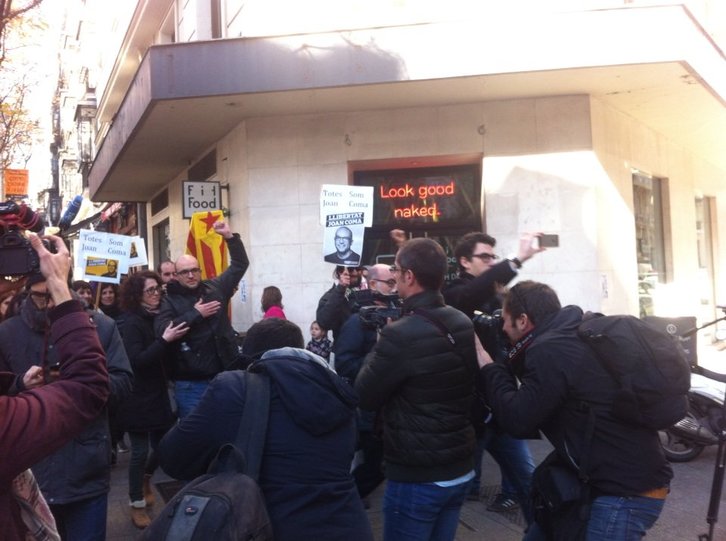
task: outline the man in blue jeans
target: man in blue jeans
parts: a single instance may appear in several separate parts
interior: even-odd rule
[[[176,280],[167,283],[167,295],[163,298],[155,322],[156,335],[160,338],[171,321],[176,325],[185,321],[190,330],[184,338],[174,343],[175,348],[172,354],[173,378],[175,382],[175,394],[179,419],[191,412],[200,400],[209,383],[218,373],[237,367],[239,351],[228,315],[229,302],[249,265],[249,261],[239,234],[232,233],[228,224],[223,220],[214,222],[211,226],[215,232],[223,237],[230,254],[230,265],[223,273],[213,279],[203,280],[199,261],[194,256],[186,254],[179,257],[175,264]]]
[[[454,248],[454,256],[459,269],[459,276],[443,290],[446,303],[460,310],[475,321],[475,331],[489,353],[495,357],[506,355],[508,344],[500,329],[496,324],[497,320],[489,317],[501,308],[501,299],[506,285],[517,276],[522,264],[542,250],[533,242],[536,235],[522,235],[516,256],[503,260],[495,253],[496,239],[482,232],[472,232],[463,236]],[[475,459],[475,475],[468,499],[479,500],[482,456],[485,450],[490,453],[500,468],[502,490],[488,506],[487,510],[496,512],[515,510],[521,505],[526,522],[531,523],[532,515],[529,506],[529,494],[534,463],[526,441],[513,438],[497,426],[496,418],[485,423],[486,413],[480,403],[486,399],[479,389],[472,413],[472,419],[477,435],[477,453]]]
[[[612,414],[611,409],[620,389],[619,385],[600,363],[591,349],[576,333],[584,312],[577,306],[562,307],[556,294],[548,285],[524,280],[511,288],[505,298],[503,308],[504,330],[513,345],[507,362],[494,362],[479,343],[477,351],[481,378],[487,398],[500,425],[516,437],[541,429],[555,449],[543,464],[554,462],[562,468],[588,479],[589,498],[556,511],[543,508],[535,510],[535,523],[526,534],[527,541],[551,538],[562,539],[580,539],[571,532],[574,525],[590,541],[639,541],[658,518],[663,507],[673,473],[664,455],[657,430],[621,420]],[[535,479],[546,469],[541,465],[535,473]]]
[[[374,411],[382,408],[385,472],[387,483],[383,504],[385,541],[446,541],[454,539],[461,507],[466,497],[473,476],[475,437],[469,416],[477,369],[475,356],[473,324],[464,314],[445,304],[440,291],[447,268],[447,258],[442,248],[431,239],[417,238],[403,243],[396,256],[395,265],[391,268],[399,295],[403,300],[403,316],[383,327],[374,348],[367,356],[355,382],[362,409]]]

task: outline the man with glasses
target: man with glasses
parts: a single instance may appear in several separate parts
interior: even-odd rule
[[[230,255],[230,265],[220,276],[207,280],[202,280],[199,261],[193,256],[186,254],[179,257],[175,264],[176,280],[167,283],[167,294],[162,300],[155,324],[156,333],[160,338],[171,321],[175,326],[183,322],[190,328],[184,339],[175,343],[171,356],[174,367],[175,395],[180,419],[189,414],[200,400],[210,381],[220,372],[236,368],[239,353],[234,332],[228,317],[228,306],[233,294],[249,265],[249,261],[239,234],[231,232],[229,225],[224,220],[213,223],[213,229],[225,239]]]
[[[62,540],[81,539],[103,541],[106,535],[107,504],[111,463],[111,444],[107,412],[105,410],[93,419],[80,435],[55,452],[34,465],[32,470],[55,518]],[[23,374],[34,365],[42,365],[45,383],[51,383],[59,377],[58,351],[52,345],[50,315],[56,306],[47,279],[41,274],[33,274],[27,280],[25,286],[27,297],[21,304],[19,315],[10,318],[0,325],[0,370]],[[99,312],[87,310],[105,352],[111,391],[109,406],[113,406],[131,394],[133,373],[115,321]]]
[[[360,408],[373,411],[382,408],[385,469],[387,483],[384,498],[384,541],[431,540],[445,541],[454,539],[461,507],[468,492],[469,481],[473,478],[475,435],[470,420],[470,410],[477,370],[472,321],[458,310],[445,305],[440,291],[448,266],[447,257],[440,245],[428,238],[417,238],[405,242],[397,252],[393,271],[398,292],[403,300],[403,316],[383,327],[355,382],[360,398]]]
[[[342,326],[335,344],[335,369],[338,374],[353,384],[367,355],[376,343],[377,329],[365,323],[358,312],[352,314]],[[362,460],[357,461],[353,474],[361,498],[366,498],[384,479],[382,466],[383,452],[382,439],[374,430],[375,412],[358,410],[357,422],[358,436],[357,452]],[[383,307],[388,306],[388,299],[397,299],[396,281],[389,265],[377,264],[368,268],[368,282],[374,304]]]
[[[490,235],[480,232],[472,232],[463,236],[455,247],[454,255],[459,267],[459,278],[451,283],[443,292],[446,303],[460,310],[473,319],[476,311],[489,315],[501,308],[501,298],[506,284],[516,277],[523,263],[542,250],[534,245],[535,235],[526,234],[521,237],[517,257],[501,260],[495,252],[496,240]],[[477,434],[476,475],[472,483],[469,499],[478,500],[480,496],[481,463],[484,450],[488,450],[500,467],[502,482],[502,490],[488,506],[486,510],[499,512],[516,510],[522,503],[525,519],[530,523],[532,516],[527,504],[534,463],[525,440],[513,439],[497,427],[496,421],[485,424],[487,413],[483,408],[481,392],[474,404],[472,418]],[[490,348],[492,356],[503,357],[506,346],[506,339],[498,328],[493,333],[490,329],[474,326],[478,334],[487,333],[479,338]]]

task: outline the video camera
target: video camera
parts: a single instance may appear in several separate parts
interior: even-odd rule
[[[18,204],[12,201],[0,202],[0,276],[19,276],[39,272],[39,261],[37,253],[32,247],[29,240],[23,235],[23,231],[41,232],[44,228],[44,224],[42,218],[23,203]],[[51,251],[51,244],[44,241],[47,248]]]
[[[389,319],[393,321],[399,319],[402,315],[401,298],[397,295],[384,295],[373,290],[364,290],[355,292],[358,302],[364,302],[366,305],[359,305],[358,313],[364,326],[370,329],[381,329],[387,324]]]

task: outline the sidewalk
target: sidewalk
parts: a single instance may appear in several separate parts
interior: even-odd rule
[[[675,476],[665,508],[658,522],[645,539],[653,541],[697,541],[698,535],[708,532],[706,515],[710,494],[717,448],[711,447],[705,450],[700,457],[689,463],[673,464]],[[462,511],[456,539],[460,541],[518,541],[522,539],[523,530],[521,517],[518,512],[511,512],[506,515],[486,511],[486,499],[481,502],[466,502]],[[108,541],[135,541],[141,533],[131,523],[128,505],[126,471],[130,453],[119,454],[119,462],[112,472],[112,488],[109,496]],[[482,484],[485,489],[485,497],[493,497],[498,489],[499,479],[498,468],[489,456],[485,454]],[[383,489],[383,485],[371,496],[371,508],[368,513],[377,541],[382,539],[382,521],[381,504]],[[722,494],[719,517],[713,540],[726,540],[726,507]],[[530,448],[537,464],[549,453],[550,446],[546,441],[530,441]],[[157,482],[169,479],[157,471],[153,480]],[[162,508],[160,501],[152,509],[152,515]]]
[[[486,511],[488,500],[493,499],[499,488],[499,477],[497,465],[487,455],[484,460],[482,484],[483,490],[483,500],[479,502],[467,501],[462,511],[456,540],[470,541],[487,539],[493,541],[519,541],[523,536],[523,519],[518,511],[499,514]],[[119,454],[118,463],[112,471],[111,492],[109,496],[108,525],[107,541],[133,541],[139,538],[140,532],[131,522],[128,503],[126,473],[130,453]],[[367,512],[377,541],[382,539],[382,530],[383,520],[381,507],[384,485],[380,486],[370,497],[371,507]],[[545,442],[533,442],[532,452],[537,463],[548,453],[549,445]],[[157,504],[152,507],[150,513],[152,517],[162,509],[161,500],[157,491]],[[151,481],[155,483],[170,479],[158,470]]]

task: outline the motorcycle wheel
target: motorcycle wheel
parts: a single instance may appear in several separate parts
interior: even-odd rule
[[[666,457],[670,462],[687,462],[692,460],[699,456],[704,449],[703,445],[696,444],[691,440],[675,434],[668,429],[659,431],[660,440]],[[688,416],[695,418],[689,411]]]

